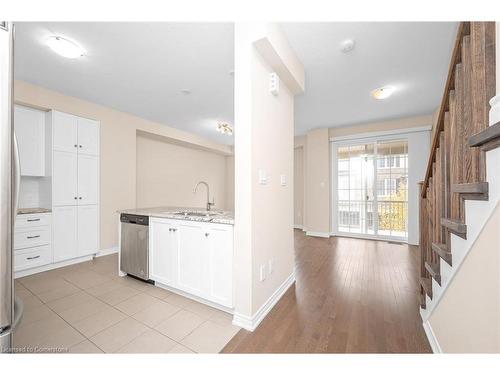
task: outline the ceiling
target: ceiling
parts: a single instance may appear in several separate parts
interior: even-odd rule
[[[233,122],[233,103],[234,35],[232,23],[110,23],[60,22],[38,23],[16,23],[15,68],[16,78],[141,117],[201,135],[215,141],[226,144],[232,144],[234,138],[215,132],[217,121]],[[87,51],[87,56],[75,59],[66,59],[54,53],[46,46],[45,41],[51,35],[59,35],[75,41]],[[190,94],[182,93],[183,89],[191,90]]]
[[[391,22],[371,23],[367,22],[351,23],[286,23],[281,25],[291,45],[304,65],[306,73],[306,86],[305,93],[295,98],[295,134],[300,135],[313,128],[345,126],[375,121],[381,121],[416,115],[430,114],[439,106],[444,87],[458,23],[440,22],[407,22],[403,23]],[[371,91],[385,85],[395,86],[397,90],[391,98],[384,100],[376,100],[370,96]],[[347,39],[355,39],[355,49],[348,53],[341,52],[341,43]]]
[[[233,144],[233,137],[215,132],[217,121],[233,122],[234,27],[232,23],[111,23],[60,22],[42,23],[16,23],[16,41],[15,72],[16,78],[167,125],[195,133],[220,143]],[[285,23],[281,25],[291,45],[305,66],[306,74],[306,92],[295,98],[295,134],[300,135],[313,128],[343,126],[432,113],[439,105],[458,23],[364,23]],[[75,41],[87,50],[87,55],[77,59],[66,59],[52,52],[44,43],[49,35],[60,35]],[[379,101],[369,96],[372,89],[391,84],[398,89],[388,100]],[[355,40],[355,49],[347,54],[340,51],[340,43],[349,37]],[[183,93],[184,88],[190,90],[189,94]]]

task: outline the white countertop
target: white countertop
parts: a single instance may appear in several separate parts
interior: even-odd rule
[[[163,207],[158,207],[142,208],[118,210],[117,212],[121,214],[121,213],[154,217],[196,221],[216,223],[234,225],[234,213],[230,211],[224,211],[215,209],[208,211],[202,208],[188,207],[175,207],[165,206]],[[186,211],[193,212],[207,213],[208,212],[212,214],[214,213],[217,215],[209,216],[187,216],[182,213]]]

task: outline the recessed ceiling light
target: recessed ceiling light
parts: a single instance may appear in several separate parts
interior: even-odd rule
[[[232,126],[227,123],[221,122],[220,121],[217,125],[216,130],[222,134],[231,135],[233,134],[233,130]]]
[[[344,40],[341,44],[341,51],[344,53],[348,53],[352,51],[354,49],[355,45],[355,41],[352,39],[346,39],[348,40]]]
[[[48,38],[46,43],[53,51],[62,56],[68,58],[75,58],[83,56],[86,54],[86,51],[80,46],[74,42],[62,37],[58,36],[52,36]]]
[[[396,90],[396,88],[392,86],[385,86],[380,88],[379,88],[372,91],[371,94],[375,99],[380,100],[386,99],[390,97]]]

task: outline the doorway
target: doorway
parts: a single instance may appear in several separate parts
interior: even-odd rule
[[[404,241],[408,240],[408,141],[404,139],[375,139],[362,141],[352,141],[348,143],[334,143],[332,151],[333,155],[332,175],[333,197],[333,231],[337,235]]]

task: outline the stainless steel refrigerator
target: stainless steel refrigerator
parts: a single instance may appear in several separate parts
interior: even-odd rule
[[[14,303],[12,262],[13,264],[13,228],[17,211],[17,205],[19,186],[19,160],[13,126],[13,59],[14,37],[13,23],[0,21],[0,353],[11,352],[13,332],[23,313],[19,303]]]

